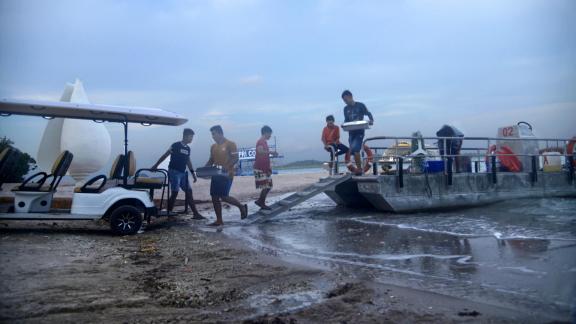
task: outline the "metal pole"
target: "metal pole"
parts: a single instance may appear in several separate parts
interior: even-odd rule
[[[331,145],[329,145],[331,154],[330,167],[329,175],[333,175],[337,174],[337,167],[335,167],[335,160],[337,160],[337,157],[335,148]]]
[[[531,182],[533,185],[536,181],[537,183],[537,169],[536,165],[537,161],[537,156],[532,156],[531,159]]]
[[[491,157],[491,167],[492,183],[495,184],[497,183],[496,169],[496,157],[497,156],[493,155]]]
[[[398,184],[400,188],[403,188],[404,183],[403,182],[403,159],[402,157],[398,157],[397,169],[398,175]]]
[[[571,154],[571,156],[569,156],[567,160],[568,162],[569,180],[572,183],[574,180],[574,169],[575,171],[574,164],[574,158]]]
[[[447,160],[446,175],[447,185],[451,186],[452,184],[453,171],[452,173],[453,158],[452,157],[448,157]]]
[[[128,181],[129,164],[128,147],[128,121],[126,120],[122,123],[124,127],[124,157],[125,155],[124,164],[123,181],[123,185],[126,186]]]
[[[340,174],[339,173],[338,167],[339,161],[338,155],[335,156],[334,169],[334,174],[336,175]]]

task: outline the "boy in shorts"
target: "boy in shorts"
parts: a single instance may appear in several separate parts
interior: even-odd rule
[[[333,166],[331,162],[335,159],[334,152],[337,156],[348,153],[349,148],[340,142],[340,136],[339,127],[335,123],[335,119],[333,115],[326,116],[326,126],[323,130],[321,140],[323,142],[325,150],[330,153],[330,161],[329,166],[332,171]]]
[[[274,157],[278,155],[277,152],[270,152],[267,142],[271,137],[272,133],[272,129],[268,126],[263,126],[261,130],[261,136],[256,144],[256,154],[253,169],[255,180],[256,189],[261,189],[259,200],[254,201],[256,205],[265,210],[270,210],[271,208],[265,204],[265,200],[273,185],[271,176],[272,174],[270,158],[270,154]]]

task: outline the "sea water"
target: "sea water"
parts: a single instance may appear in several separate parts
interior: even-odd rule
[[[248,242],[252,247],[291,261],[338,272],[350,277],[374,282],[400,285],[503,306],[569,318],[575,301],[576,281],[576,199],[558,198],[516,200],[475,208],[438,212],[426,212],[410,214],[395,214],[338,207],[326,196],[320,195],[262,224],[245,226],[231,224],[224,229],[226,233]]]

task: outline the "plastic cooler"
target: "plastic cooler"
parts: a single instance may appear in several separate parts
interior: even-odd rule
[[[444,161],[439,161],[429,160],[431,161],[426,161],[425,167],[425,171],[429,173],[434,173],[443,172],[444,170]]]
[[[363,121],[354,121],[343,123],[341,126],[344,131],[349,131],[365,129],[369,129],[369,122],[367,121],[361,120]]]
[[[210,178],[213,176],[219,176],[224,175],[227,173],[223,173],[221,168],[220,168],[213,166],[210,166],[206,167],[200,167],[195,170],[197,177],[204,178]]]

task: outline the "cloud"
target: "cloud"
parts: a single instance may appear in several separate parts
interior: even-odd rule
[[[227,112],[216,110],[209,110],[203,114],[201,118],[204,120],[211,121],[219,121],[225,119],[229,119],[229,116]]]
[[[261,2],[258,0],[211,0],[212,6],[214,8],[218,10],[231,10],[239,8],[255,6],[259,4]]]
[[[566,41],[574,24],[574,1],[520,0],[503,1],[491,0],[440,0],[365,1],[333,0],[299,1],[226,0],[144,1],[84,1],[56,0],[48,2],[26,0],[0,2],[0,87],[0,97],[13,97],[58,100],[65,83],[77,76],[84,81],[89,99],[94,103],[162,108],[191,118],[185,126],[197,131],[197,144],[210,143],[208,127],[220,123],[238,143],[253,143],[262,124],[269,124],[287,151],[316,147],[325,116],[332,113],[341,123],[343,103],[338,96],[343,89],[350,88],[360,102],[364,102],[377,119],[371,134],[408,134],[417,128],[431,135],[444,123],[457,123],[469,134],[493,136],[497,127],[522,120],[531,121],[541,135],[573,135],[576,107],[568,105],[562,109],[553,107],[554,102],[575,102],[574,43]],[[155,134],[130,141],[143,148],[159,142],[162,146],[180,136],[181,128],[147,128],[136,126],[137,132]],[[3,123],[0,131],[19,139],[29,135],[20,126]],[[353,19],[362,20],[361,24],[342,24]],[[342,43],[346,39],[353,40],[353,45]],[[309,151],[302,151],[302,159]]]
[[[263,80],[263,78],[261,75],[255,74],[256,75],[251,75],[243,77],[240,80],[240,84],[245,85],[254,85],[261,84]]]

